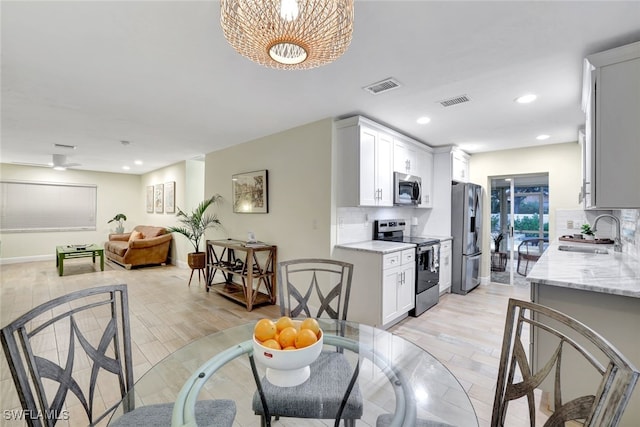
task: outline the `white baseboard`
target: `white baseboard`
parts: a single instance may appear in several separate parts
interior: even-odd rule
[[[40,255],[38,256],[15,257],[9,258],[0,258],[0,265],[1,265],[32,262],[49,261],[53,262],[55,265],[55,259],[56,259],[55,255]]]

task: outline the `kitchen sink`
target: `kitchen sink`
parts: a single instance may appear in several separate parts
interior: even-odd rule
[[[605,249],[589,247],[584,247],[565,245],[559,245],[557,250],[563,251],[576,252],[580,253],[603,254],[608,254],[608,251]]]

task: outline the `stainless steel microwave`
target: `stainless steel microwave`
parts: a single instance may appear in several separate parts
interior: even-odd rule
[[[417,176],[405,174],[398,172],[394,172],[394,205],[416,205],[420,204],[422,187],[421,178]]]

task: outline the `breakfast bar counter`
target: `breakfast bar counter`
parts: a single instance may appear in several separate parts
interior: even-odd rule
[[[531,301],[556,309],[577,319],[596,331],[620,350],[635,366],[640,366],[640,274],[640,260],[627,254],[614,252],[611,245],[578,244],[566,245],[562,242],[553,242],[526,277],[531,286]],[[636,387],[619,426],[640,426],[640,390]],[[553,344],[532,336],[532,364],[535,371],[547,360]],[[576,372],[571,378],[580,378],[580,372]],[[570,384],[576,388],[580,388],[580,383]],[[548,390],[544,384],[541,389]]]
[[[562,242],[556,242],[551,244],[535,265],[527,276],[527,281],[533,283],[588,291],[636,298],[640,298],[640,259],[631,256],[623,253],[614,252],[612,245],[579,244],[569,245]],[[568,248],[586,252],[574,252],[570,250],[560,250]],[[608,253],[587,253],[588,250]]]

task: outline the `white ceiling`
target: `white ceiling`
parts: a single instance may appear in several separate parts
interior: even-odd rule
[[[53,153],[67,154],[69,162],[82,164],[76,169],[139,174],[187,159],[324,118],[362,114],[434,146],[457,144],[470,153],[575,141],[578,126],[585,122],[580,108],[582,60],[586,55],[640,40],[640,1],[567,1],[356,1],[353,41],[345,55],[332,64],[306,71],[281,71],[264,68],[237,54],[226,42],[219,24],[218,1],[1,1],[2,97],[1,162],[6,163],[49,163]],[[403,86],[375,97],[361,87],[394,76]],[[465,94],[472,102],[444,108],[437,101]],[[515,104],[514,98],[528,91],[538,95],[537,102],[526,105]],[[433,120],[425,126],[414,121],[424,114]],[[77,145],[75,150],[56,149],[53,144]],[[536,141],[537,134],[552,135],[545,142]],[[144,161],[142,167],[132,164],[137,159]]]

